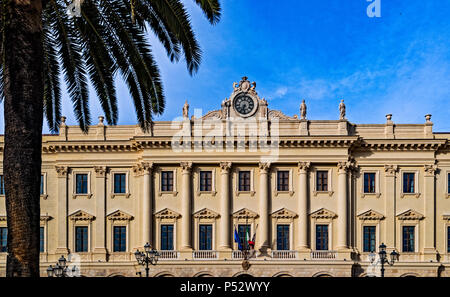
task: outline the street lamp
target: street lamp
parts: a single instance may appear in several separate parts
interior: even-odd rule
[[[67,261],[64,257],[63,254],[58,260],[55,266],[50,265],[47,269],[47,273],[48,277],[66,277],[71,276],[68,274],[69,270],[69,269],[67,265]],[[72,275],[75,275],[76,269],[75,265],[72,269]]]
[[[135,252],[135,256],[137,261],[139,265],[145,266],[146,273],[146,277],[149,277],[149,264],[154,265],[156,265],[159,257],[161,255],[148,243],[146,243],[144,247],[144,251],[142,252],[138,250]]]
[[[392,266],[399,258],[399,253],[397,253],[394,249],[390,254],[390,259],[388,259],[386,250],[386,246],[383,242],[379,247],[379,251],[378,256],[379,254],[379,260],[378,260],[381,264],[381,277],[384,277],[385,268],[384,267],[385,264],[389,264],[389,266]],[[376,254],[372,251],[369,255],[369,260],[372,264],[376,259]]]

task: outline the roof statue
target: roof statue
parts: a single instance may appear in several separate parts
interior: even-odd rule
[[[340,104],[339,105],[340,116],[340,120],[345,120],[346,111],[346,107],[344,103],[344,100],[342,99]]]
[[[305,120],[306,118],[307,111],[307,107],[304,99],[303,99],[301,104],[300,107],[300,115],[302,120]]]
[[[189,104],[187,102],[187,100],[186,100],[182,110],[183,116],[184,119],[188,119],[189,117]]]

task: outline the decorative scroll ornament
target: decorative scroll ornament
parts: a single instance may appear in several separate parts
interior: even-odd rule
[[[311,163],[312,162],[298,162],[298,166],[299,172],[307,172],[309,170]]]
[[[94,170],[96,174],[97,177],[105,177],[106,171],[106,166],[94,166]]]
[[[385,172],[389,175],[395,175],[398,170],[398,166],[396,165],[386,165],[384,166]]]
[[[184,173],[185,172],[189,172],[193,169],[192,168],[193,163],[191,162],[181,162],[180,165]]]
[[[268,112],[268,116],[269,120],[277,119],[280,120],[298,120],[297,116],[296,115],[292,117],[286,115],[280,111],[276,110],[271,110]]]
[[[251,84],[248,80],[248,77],[244,76],[239,83],[239,84],[235,82],[233,84],[234,91],[235,93],[240,92],[250,92],[256,94],[255,87],[256,89],[256,82],[251,82]]]
[[[68,169],[68,167],[66,166],[55,166],[56,172],[57,170],[58,177],[67,177]]]
[[[259,165],[260,173],[268,173],[270,169],[271,163],[269,162],[260,162]]]
[[[224,117],[223,113],[224,114],[223,110],[214,110],[209,112],[200,119],[205,120],[219,120],[223,118],[226,118],[226,114]]]
[[[424,169],[426,174],[429,176],[434,176],[437,170],[437,165],[433,164],[431,165],[424,165]]]
[[[232,162],[220,162],[219,166],[220,166],[222,173],[229,173],[230,170],[232,166]]]

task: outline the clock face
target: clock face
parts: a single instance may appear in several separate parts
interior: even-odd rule
[[[252,98],[248,96],[244,95],[237,97],[234,101],[234,107],[237,112],[243,115],[247,115],[250,113],[251,113],[255,106],[255,104]]]

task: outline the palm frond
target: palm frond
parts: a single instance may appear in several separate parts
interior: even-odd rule
[[[211,24],[215,24],[220,20],[221,14],[221,9],[220,4],[218,0],[194,0],[198,6],[200,6],[205,15]]]

